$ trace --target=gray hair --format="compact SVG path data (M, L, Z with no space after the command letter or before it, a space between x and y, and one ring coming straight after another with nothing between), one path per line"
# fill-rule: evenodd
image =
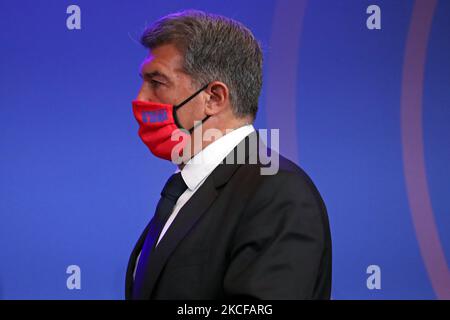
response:
M234 115L240 117L251 115L253 119L257 116L258 102L262 84L262 53L261 48L251 31L241 23L226 17L195 10L188 10L171 14L161 18L143 32L140 40L142 45L151 50L163 44L174 44L184 56L184 71L191 76L195 84L200 86L213 81L220 81L225 83L229 88L230 99Z

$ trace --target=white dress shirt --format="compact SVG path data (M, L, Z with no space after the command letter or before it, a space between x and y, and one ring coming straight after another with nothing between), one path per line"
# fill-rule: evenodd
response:
M228 133L211 143L188 161L181 171L182 177L188 188L178 199L171 214L165 224L158 239L157 246L181 209L198 189L212 172L241 141L255 130L252 124L247 124ZM136 262L135 271L139 260L140 254L139 255Z

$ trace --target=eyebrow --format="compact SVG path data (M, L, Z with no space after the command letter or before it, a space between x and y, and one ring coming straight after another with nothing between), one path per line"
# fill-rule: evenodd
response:
M151 72L147 72L143 74L140 71L139 76L142 78L150 78L150 79L155 77L159 77L163 78L168 82L170 82L170 79L164 74L159 71L155 71Z

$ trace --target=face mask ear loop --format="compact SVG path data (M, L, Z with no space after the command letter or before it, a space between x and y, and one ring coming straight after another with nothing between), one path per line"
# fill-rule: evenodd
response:
M174 110L176 110L183 106L183 105L187 103L191 100L202 91L206 89L207 88L209 84L207 84L205 85L189 97L179 104L173 106Z
M188 130L183 127L179 121L178 117L177 116L176 111L181 107L187 103L191 100L202 91L206 89L208 87L209 83L208 83L198 90L193 94L182 102L180 104L176 105L173 106L173 118L175 123L179 128L188 132L191 132L195 127L195 125L192 129ZM206 119L206 118L200 122L203 123Z
M204 123L210 116L211 115L207 115L207 116L195 125L190 129L188 130L191 135L195 129L196 128Z

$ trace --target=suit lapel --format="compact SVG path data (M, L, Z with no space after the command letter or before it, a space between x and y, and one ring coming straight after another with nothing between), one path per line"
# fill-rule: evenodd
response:
M177 216L156 248L152 252L149 257L150 260L149 267L144 278L144 282L141 299L149 299L162 270L168 259L181 240L186 236L191 229L216 198L217 193L212 179L206 179L203 184L186 204L182 207Z
M132 293L133 275L136 264L136 261L139 254L141 250L147 234L153 221L153 217L142 233L135 246L131 254L128 262L126 274L125 295L125 299L129 300L131 297Z

